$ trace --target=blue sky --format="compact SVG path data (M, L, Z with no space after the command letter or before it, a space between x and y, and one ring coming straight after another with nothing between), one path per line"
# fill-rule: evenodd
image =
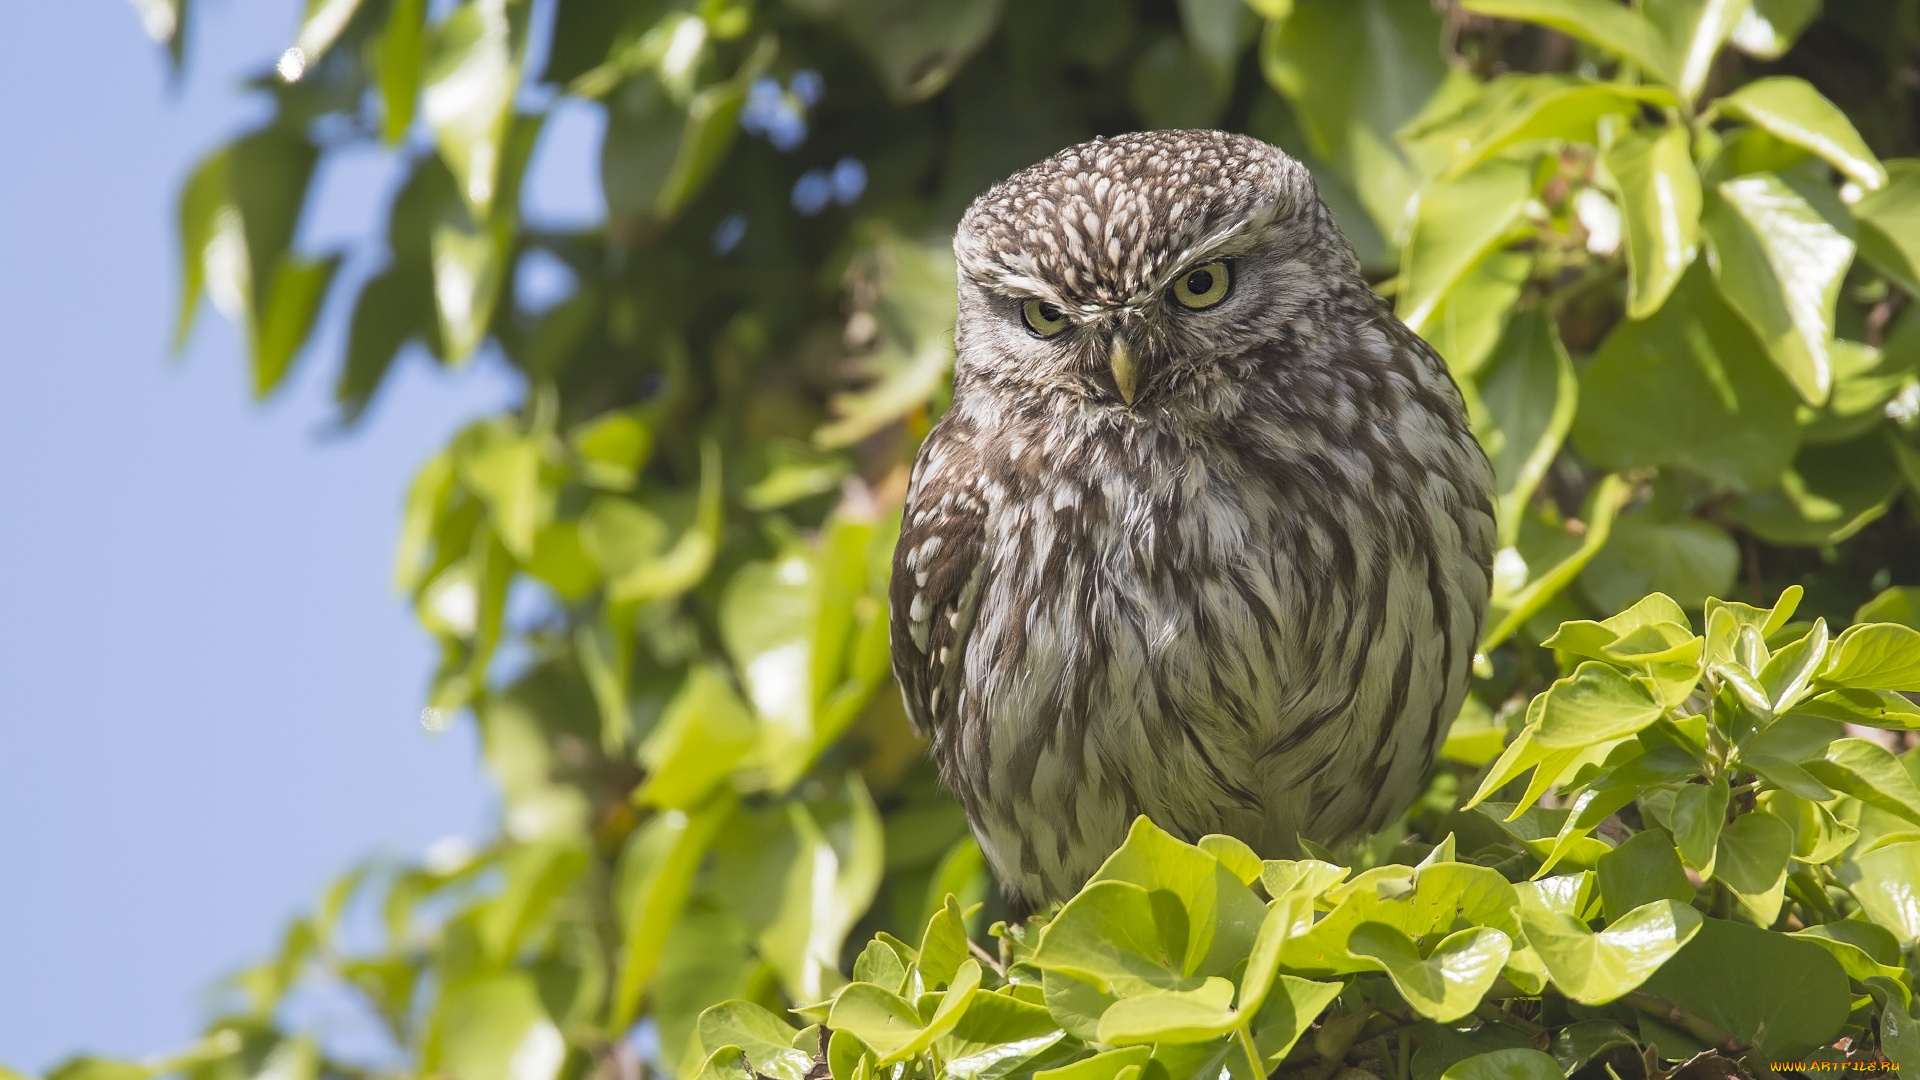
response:
M483 357L462 373L442 373L420 355L406 361L361 429L345 434L331 429L328 393L337 358L339 320L273 402L250 402L236 330L207 308L192 347L176 361L164 351L178 284L171 226L175 186L200 153L261 114L237 89L242 75L269 66L294 32L297 0L201 0L188 79L175 88L125 0L14 4L0 51L0 319L0 841L0 1062L36 1073L76 1049L136 1057L177 1047L195 1035L211 984L271 948L284 921L307 906L332 873L370 851L413 856L436 838L488 833L495 812L468 726L429 736L416 720L433 650L388 582L402 492L413 470L464 420L515 401L513 379ZM366 153L322 174L302 242L354 246L354 274L378 264L379 209L395 177L386 156ZM551 129L529 195L552 215L593 216L592 117L573 113Z

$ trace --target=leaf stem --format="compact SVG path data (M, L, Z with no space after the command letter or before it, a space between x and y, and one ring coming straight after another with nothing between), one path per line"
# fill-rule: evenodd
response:
M1511 1027L1535 1039L1547 1033L1545 1028L1510 1013L1489 1001L1483 1001L1474 1009L1474 1014L1485 1020L1500 1023Z
M1251 1080L1261 1080L1267 1075L1250 1032L1250 1024L1243 1024L1235 1029L1236 1038L1247 1058L1250 1069Z
M1633 990L1622 996L1621 1001L1662 1021L1678 1027L1727 1055L1736 1058L1744 1057L1753 1048L1711 1022L1688 1012L1662 998L1640 990Z
M1000 961L987 952L983 947L969 938L968 943L969 951L983 964L992 970L1004 981L1007 976L1007 971Z

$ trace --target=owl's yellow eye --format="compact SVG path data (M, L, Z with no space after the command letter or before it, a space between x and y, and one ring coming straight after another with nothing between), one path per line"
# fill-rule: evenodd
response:
M1200 310L1215 306L1227 297L1231 284L1231 275L1227 262L1215 261L1185 272L1174 283L1171 292L1176 301L1187 309Z
M1030 299L1023 304L1021 310L1023 321L1029 331L1042 338L1051 337L1065 330L1069 324L1064 312L1056 305L1040 300Z

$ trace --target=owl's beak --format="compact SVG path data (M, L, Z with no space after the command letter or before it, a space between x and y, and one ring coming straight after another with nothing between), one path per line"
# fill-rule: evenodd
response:
M1136 397L1139 373L1138 362L1124 336L1117 334L1111 339L1109 358L1110 368L1120 393L1126 403L1131 405Z

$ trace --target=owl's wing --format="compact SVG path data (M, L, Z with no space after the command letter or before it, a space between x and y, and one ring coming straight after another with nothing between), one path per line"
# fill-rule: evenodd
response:
M979 490L981 473L965 441L948 438L936 427L923 451L909 495L895 552L890 592L892 663L915 731L925 734L951 731L958 704L965 649L982 587L987 506Z

